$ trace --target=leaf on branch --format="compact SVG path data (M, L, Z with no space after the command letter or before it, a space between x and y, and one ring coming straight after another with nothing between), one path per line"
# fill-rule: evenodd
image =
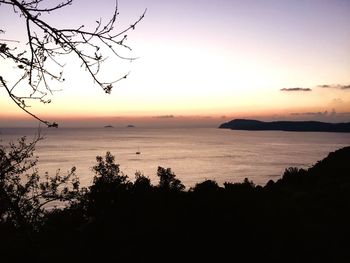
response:
M4 53L5 52L9 49L5 43L2 43L0 46L0 52Z
M55 122L54 122L50 124L49 122L48 127L58 128L58 124Z
M113 87L112 84L110 84L108 85L103 88L105 92L105 93L110 94L112 90Z

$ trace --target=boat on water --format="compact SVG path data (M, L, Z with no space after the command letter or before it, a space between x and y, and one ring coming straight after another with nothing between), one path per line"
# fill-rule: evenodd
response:
M137 155L141 154L140 149L139 151L139 147L138 150L136 152Z

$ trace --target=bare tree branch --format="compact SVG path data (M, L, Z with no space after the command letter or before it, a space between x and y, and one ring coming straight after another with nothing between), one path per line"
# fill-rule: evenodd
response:
M9 96L16 104L19 107L28 114L42 123L43 123L49 127L58 127L58 124L55 122L51 123L40 118L25 108L27 107L25 103L24 99L33 99L36 97L18 97L13 94L8 88L2 77L0 75L0 80L1 86L3 86L6 90L7 91Z
M11 99L24 111L41 122L50 127L57 127L57 124L46 121L40 118L27 109L28 107L27 100L38 100L43 103L49 103L52 101L46 98L46 96L53 93L49 80L60 82L66 81L63 77L63 69L64 65L57 59L71 54L75 55L80 62L81 66L85 68L94 82L98 84L106 93L110 94L114 84L127 77L129 73L110 81L103 81L100 77L99 73L101 68L101 64L108 58L104 56L102 50L112 52L118 58L131 61L137 58L123 56L118 52L118 47L131 51L132 49L125 43L127 39L127 33L135 28L140 21L145 17L146 9L143 13L133 24L118 32L114 30L116 19L118 15L118 2L116 1L114 11L111 18L104 25L101 19L96 21L97 25L94 30L90 31L84 29L84 24L77 28L56 28L41 19L41 14L46 14L68 6L72 4L73 0L65 0L53 6L43 7L49 1L45 0L18 1L16 0L0 0L0 4L10 5L13 8L14 14L25 20L28 48L17 53L17 47L11 49L6 42L16 43L12 40L0 39L0 58L6 60L14 62L18 71L22 71L21 77L12 85L5 81L5 76L0 76L0 85L6 89ZM31 91L29 95L20 95L15 89L22 80L27 80ZM48 65L53 62L60 70L52 70ZM0 33L6 33L1 28Z

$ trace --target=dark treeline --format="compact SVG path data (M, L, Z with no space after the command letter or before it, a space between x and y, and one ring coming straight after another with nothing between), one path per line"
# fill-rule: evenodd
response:
M16 198L9 199L9 193L26 196L24 192L7 189L3 179L6 173L4 161L9 155L3 151L0 166L1 170L0 243L1 260L48 262L83 261L97 259L102 263L108 259L112 262L147 261L169 261L244 262L350 262L349 248L350 224L350 146L331 153L324 159L308 169L288 168L277 182L270 181L264 186L256 185L247 179L240 183L226 183L222 186L211 180L204 181L187 190L171 170L159 167L157 173L159 180L158 185L152 185L149 178L137 173L134 181L121 173L112 155L108 151L104 158L97 156L97 163L93 168L95 175L92 186L80 189L75 178L70 188L60 186L63 191L53 190L55 183L63 181L63 176L35 188L43 200L56 197L66 204L65 209L40 210L38 204L18 206L22 211L16 212ZM27 202L31 201L30 193L26 198Z

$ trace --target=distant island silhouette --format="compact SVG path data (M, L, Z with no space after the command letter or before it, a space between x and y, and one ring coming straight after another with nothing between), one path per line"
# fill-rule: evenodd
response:
M244 119L235 119L228 122L221 124L219 128L238 130L264 131L270 130L283 131L313 132L350 132L350 123L330 123L314 121L281 121L265 122L256 120Z
M126 126L129 128L134 128L135 126L130 124Z
M115 128L111 125L107 125L105 126L103 127L105 128Z

